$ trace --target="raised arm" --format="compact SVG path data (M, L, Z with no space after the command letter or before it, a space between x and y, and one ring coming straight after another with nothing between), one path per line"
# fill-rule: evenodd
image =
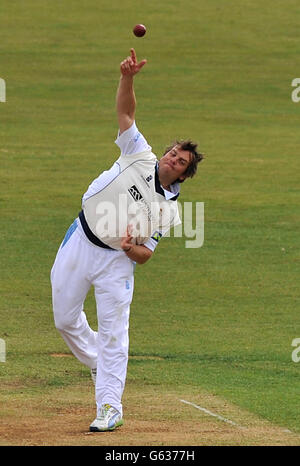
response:
M135 97L133 81L135 76L146 63L148 60L143 60L138 64L135 51L132 47L131 51L131 55L121 62L120 67L121 75L116 97L116 103L120 134L129 128L132 124L135 118L136 99Z

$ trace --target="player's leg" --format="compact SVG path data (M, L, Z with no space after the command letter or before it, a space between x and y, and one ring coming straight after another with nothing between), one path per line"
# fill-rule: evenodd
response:
M91 285L89 278L90 261L92 261L92 248L79 232L76 221L75 221L68 231L64 240L58 252L51 272L52 294L53 309L55 324L66 343L76 357L90 368L95 368L97 363L97 333L90 328L83 307L84 301Z
M95 288L95 295L97 306L98 328L98 355L96 389L96 396L97 408L98 414L103 404L108 404L112 406L122 414L122 404L121 400L125 384L127 368L129 339L128 333L129 327L129 322L130 306L132 299L134 282L133 275L134 268L132 263L123 252L111 252L109 251L105 253L107 260L103 262L104 267L104 273L100 275L94 284ZM105 270L109 270L111 272L106 274Z

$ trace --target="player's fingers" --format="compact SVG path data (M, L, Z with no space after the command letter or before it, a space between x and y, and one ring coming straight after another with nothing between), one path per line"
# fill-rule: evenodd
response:
M131 48L131 57L132 59L136 64L137 60L136 53L134 48Z
M127 69L126 71L126 67L124 63L122 63L120 67L121 71L122 74L126 73Z
M145 59L141 61L137 66L138 70L140 70L147 62L147 60Z
M127 227L127 236L132 238L132 236L131 236L133 231L133 227L130 223Z
M132 235L132 227L128 225L126 231L122 237L122 242L126 243L130 241L132 238L131 233Z
M132 58L131 57L127 57L127 59L125 61L126 66L129 68L134 67L135 65L135 64Z
M123 67L124 71L128 71L130 70L130 66L128 60L126 60L128 59L124 60Z

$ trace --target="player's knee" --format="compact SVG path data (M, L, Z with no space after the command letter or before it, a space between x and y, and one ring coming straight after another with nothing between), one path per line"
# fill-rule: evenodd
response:
M57 330L60 330L58 331L64 330L65 326L65 324L64 320L59 317L56 317L54 314L54 323Z
M67 329L70 325L70 321L66 315L65 313L62 313L58 311L58 310L54 308L53 310L54 316L54 323L57 330L62 331Z

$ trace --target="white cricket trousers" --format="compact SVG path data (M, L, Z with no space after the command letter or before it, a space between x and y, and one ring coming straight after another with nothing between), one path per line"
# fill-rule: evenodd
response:
M116 251L102 248L91 243L85 235L78 218L69 229L59 249L51 271L52 299L55 325L72 352L79 360L90 368L97 368L97 374L95 394L98 414L101 405L107 402L122 413L122 398L126 377L128 358L129 334L128 336L130 306L132 299L134 283L134 264L123 251ZM89 289L94 285L98 323L98 331L91 330L84 311L84 302Z

